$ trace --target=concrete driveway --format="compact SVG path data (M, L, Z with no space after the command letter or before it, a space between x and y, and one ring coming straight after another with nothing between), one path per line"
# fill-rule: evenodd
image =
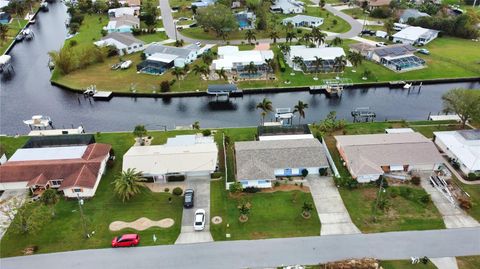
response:
M359 229L353 223L350 217L336 186L335 185L332 177L322 177L315 175L310 175L306 177L321 223L321 228L320 235L327 235L350 234L356 234L361 233Z
M185 182L187 189L193 189L195 193L194 194L194 207L189 209L183 209L182 222L181 232L175 243L176 244L198 243L205 242L209 242L214 241L209 230L209 225L211 217L210 212L210 177L197 177L195 178L187 178ZM206 223L204 231L194 231L193 227L195 211L200 208L206 210Z
M25 201L27 197L27 190L23 189L17 190L6 190L0 197L0 240L8 228L12 219L13 219L16 213L16 208L21 207Z

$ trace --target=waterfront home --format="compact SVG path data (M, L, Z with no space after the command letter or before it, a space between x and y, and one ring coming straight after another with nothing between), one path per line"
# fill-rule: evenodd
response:
M316 27L320 26L324 23L324 19L319 17L310 16L304 15L297 15L295 16L286 18L282 20L282 25L286 25L290 23L295 27Z
M388 7L390 4L391 0L358 0L356 1L358 6L362 6L364 2L366 2L367 8L367 9L372 10L379 7Z
M6 163L0 166L0 190L21 189L30 189L34 195L40 196L43 191L49 188L55 188L62 192L65 197L73 198L82 197L93 197L103 174L105 170L106 164L110 156L111 146L107 144L96 143L76 145L74 141L71 146L64 143L69 139L68 135L63 135L65 136L55 143L55 137L49 137L48 140L53 141L53 145L49 141L46 146L44 140L41 136L36 143L30 143L31 147L25 147L17 150ZM74 136L73 141L78 140L78 136Z
M110 20L106 27L103 28L108 31L108 33L118 32L121 33L131 33L133 28L139 28L140 26L140 19L137 17L130 15L124 15L120 17L110 18Z
M136 38L130 33L109 33L99 41L93 43L97 46L114 46L117 50L119 55L131 54L135 52L142 51L145 47L145 43L142 41Z
M139 0L120 0L119 3L124 6L133 7L140 7L141 3L141 1Z
M212 136L206 136L198 135L179 135L172 138L168 138L166 144L162 145L144 146L135 146L130 148L123 157L123 170L132 169L141 172L144 177L152 179L155 182L164 182L170 179L208 177L217 169L218 155L218 148Z
M240 51L237 46L222 46L218 48L218 58L212 62L212 70L224 70L230 73L234 76L238 76L241 78L256 78L260 77L267 72L271 68L267 65L266 60L275 58L272 50L256 50ZM252 63L257 71L250 70L249 67Z
M318 139L309 138L311 139L268 140L264 141L257 141L235 142L235 172L237 181L241 183L244 187L251 187L268 188L272 187L272 182L279 178L288 177L300 177L306 174L319 174L323 170L327 170L329 166L324 150L324 148Z
M198 1L192 2L191 6L196 6L198 8L206 7L211 5L215 4L216 0L200 0Z
M424 68L426 63L424 60L414 55L417 49L411 45L407 44L395 44L382 47L378 47L366 44L367 43L356 43L351 45L350 46L350 51L361 53L366 59L374 61L396 72L402 72L414 70Z
M430 15L426 13L420 11L416 9L406 9L402 11L399 19L399 23L407 23L408 21L408 19L412 18L414 19L422 17L430 17Z
M274 0L274 4L270 6L270 11L276 13L290 14L294 14L303 13L305 10L304 6L304 2L295 0Z
M138 6L136 7L123 7L111 9L108 10L108 13L109 17L114 18L121 17L125 15L134 16L138 16L140 11L140 7Z
M238 22L240 30L247 29L254 29L255 27L255 25L256 17L254 12L250 12L246 10L235 13L234 15Z
M418 171L431 172L438 169L443 164L444 160L431 140L416 132L412 133L409 132L405 133L374 134L364 135L346 135L334 136L337 142L336 145L342 159L353 178L360 182L368 182L377 180L381 175L388 174L395 174L401 176L406 176L409 172Z
M439 31L415 26L410 26L398 32L393 35L393 42L414 45L423 45L427 44L436 38L437 38Z
M286 60L287 64L295 70L298 71L314 72L316 68L318 68L318 72L332 72L334 69L335 59L339 57L346 56L343 48L339 47L326 47L310 48L303 45L299 45L295 46L291 46L290 51L286 56ZM322 60L322 64L317 67L315 62L317 58ZM296 58L303 60L303 66L295 62Z
M434 132L434 141L438 148L450 158L454 163L458 164L459 169L467 176L472 173L480 176L480 130L476 129L474 130L448 131Z
M9 13L5 12L0 12L0 24L7 24L9 23L11 19L11 15Z

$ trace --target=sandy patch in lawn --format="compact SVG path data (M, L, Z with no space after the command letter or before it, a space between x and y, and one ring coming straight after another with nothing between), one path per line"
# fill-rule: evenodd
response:
M174 224L174 220L170 218L166 218L158 221L153 221L147 218L143 217L132 222L116 221L112 222L109 226L110 231L118 231L127 228L131 228L136 230L141 231L145 230L151 227L155 227L166 228L172 227Z
M298 190L309 194L310 190L309 188L305 186L301 187L297 185L297 186L290 184L284 184L277 187L275 187L268 189L262 189L261 192L272 193L270 192L285 191L291 191Z

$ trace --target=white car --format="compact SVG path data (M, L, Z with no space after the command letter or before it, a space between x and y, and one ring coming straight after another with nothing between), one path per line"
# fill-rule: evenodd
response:
M195 211L194 226L194 230L199 231L203 230L205 226L206 214L205 210L203 209L199 209Z

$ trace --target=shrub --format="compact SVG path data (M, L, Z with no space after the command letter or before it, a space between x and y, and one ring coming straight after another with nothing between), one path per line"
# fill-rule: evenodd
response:
M243 190L243 186L240 182L236 182L232 184L230 184L229 189L230 192L233 193L237 193L242 191Z
M182 188L178 187L175 187L172 192L173 194L178 196L182 195L183 191Z
M78 44L77 40L70 40L69 42L69 46L72 47L76 46Z
M170 84L168 80L165 80L161 82L160 87L161 92L169 92L170 90Z
M465 209L463 210L467 210L471 209L472 205L472 204L470 200L471 199L460 197L458 200L460 208Z
M378 7L380 8L375 8L375 9L371 11L370 15L375 18L387 18L391 16L392 14L392 10L387 7Z
M302 169L301 173L303 177L306 177L308 174L308 170L306 169Z
M73 34L77 33L80 27L80 24L78 23L72 23L69 25L70 31L70 33Z
M206 129L202 131L202 135L205 136L210 136L211 134L211 130L207 129Z
M282 184L278 181L275 181L274 184L275 187L278 187Z
M77 25L81 25L84 19L84 15L78 14L76 14L72 16L70 21L70 25L74 23L79 24Z
M285 72L286 68L285 62L283 56L280 54L277 55L277 60L279 64L280 70L281 72Z
M478 174L473 173L469 173L468 176L468 180L472 180L470 181L476 180L480 177L476 175Z
M424 204L429 204L431 202L431 198L429 194L425 194L420 197L420 201Z
M325 168L320 168L319 171L320 176L327 176L328 172L328 168L327 168L323 167Z
M164 188L164 192L169 192L171 190L168 188Z
M243 192L248 193L255 193L260 191L260 189L256 187L252 186L248 187L247 187L243 189Z
M418 175L414 175L413 177L412 175L411 182L413 184L419 186L421 181L420 177Z

